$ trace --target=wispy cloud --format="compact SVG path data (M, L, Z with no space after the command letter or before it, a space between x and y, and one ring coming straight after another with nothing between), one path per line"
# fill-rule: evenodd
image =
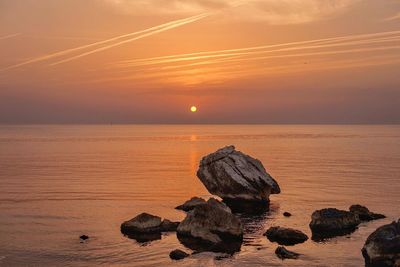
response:
M293 24L304 23L329 18L346 10L361 0L249 0L241 2L242 6L234 11L235 17L244 20L260 20L269 22L271 24ZM220 0L216 1L208 0L137 0L133 1L129 0L102 0L123 12L138 14L181 14L179 13L189 14L212 11L223 8L233 7L237 2L230 0Z
M14 33L16 34L11 34L3 36L0 36L0 40L3 40L15 37L21 35L21 33Z
M384 19L384 21L389 21L400 20L400 12L394 15Z
M187 24L191 23L204 18L210 15L209 13L199 15L170 22L156 26L143 30L131 33L122 35L104 40L81 46L69 49L64 50L57 52L38 57L16 64L0 69L0 71L4 71L35 63L63 56L68 55L74 52L113 42L122 39L130 37L135 36L135 37L109 45L92 50L88 52L83 53L76 56L65 59L52 64L55 65L70 61L78 58L98 52L136 40L149 36Z

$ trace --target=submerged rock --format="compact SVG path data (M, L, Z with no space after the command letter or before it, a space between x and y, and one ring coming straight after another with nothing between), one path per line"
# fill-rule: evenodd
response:
M340 210L333 208L326 208L314 212L311 217L312 219L309 225L312 231L314 240L318 240L335 236L348 234L354 231L360 223L358 215L348 211Z
M239 219L218 204L217 201L212 201L202 205L199 205L189 212L186 217L179 225L177 230L178 238L183 244L193 250L202 251L209 251L233 253L240 250L243 237L243 228Z
M297 259L300 255L300 254L288 250L284 247L283 246L279 246L275 251L275 254L281 259Z
M229 206L233 201L244 202L269 202L269 194L276 194L280 193L280 189L278 183L268 174L260 161L249 156L239 151L236 151L234 146L228 146L206 156L201 160L197 175L209 192L222 198Z
M156 216L146 213L142 213L130 220L126 221L121 224L121 232L125 235L140 242L146 242L161 239L161 232L177 231L176 230L180 222L173 222L164 218L163 222L160 217Z
M184 204L177 206L175 209L186 211L186 212L191 210L195 208L197 206L201 204L205 204L206 202L203 198L195 197L192 198L184 203Z
M177 249L172 251L171 251L169 255L171 259L176 260L180 260L185 258L189 256L189 254L181 250Z
M376 213L370 212L368 208L364 206L358 205L353 205L349 208L350 212L351 212L358 215L359 219L362 221L368 221L380 219L385 218L386 216L382 214L378 214Z
M390 224L384 225L376 229L367 239L362 249L362 253L364 257L366 266L373 267L396 267L400 266L400 218L397 222L393 222Z
M81 235L80 238L81 240L85 240L89 239L89 236L85 235Z
M281 245L294 245L300 243L302 243L308 240L308 236L302 232L298 230L276 226L277 227L270 227L266 232L264 235L272 242L276 242Z

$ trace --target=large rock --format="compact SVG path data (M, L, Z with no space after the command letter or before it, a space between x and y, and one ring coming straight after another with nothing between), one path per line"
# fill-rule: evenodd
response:
M130 238L137 240L139 242L146 242L154 240L161 239L161 233L164 232L174 231L177 229L179 222L173 222L167 219L161 220L161 218L147 213L141 213L132 219L122 223L120 228L122 233Z
M313 240L317 240L336 236L348 234L354 231L360 223L358 215L354 213L348 211L340 210L333 208L326 208L314 212L311 217L312 219L309 225L312 231L313 235Z
M364 257L366 266L375 267L400 267L400 218L397 222L393 222L390 224L385 225L378 228L368 237L362 249L362 253Z
M260 161L249 156L239 151L236 151L234 146L228 146L206 156L201 160L197 175L209 192L222 198L225 202L229 203L233 201L269 202L269 194L276 194L280 193L280 189L278 183L268 174Z
M367 207L359 205L353 205L349 207L350 212L351 212L358 215L359 219L362 221L369 221L373 220L382 219L386 217L385 215L371 212Z
M178 238L183 244L193 250L200 251L209 251L233 253L240 250L243 237L243 228L240 220L231 213L225 209L215 200L195 207L192 211L188 212L187 216L179 225L177 230Z
M302 232L298 230L276 226L274 227L270 227L266 232L264 235L272 242L276 242L281 245L294 245L300 243L302 243L308 240L308 236Z

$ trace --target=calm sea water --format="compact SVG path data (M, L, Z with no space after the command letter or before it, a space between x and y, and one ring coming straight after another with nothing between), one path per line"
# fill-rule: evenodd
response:
M5 266L170 266L363 266L363 259L360 251L367 236L378 227L400 217L400 126L321 126L239 125L133 126L0 126L0 265ZM241 215L245 228L245 241L240 252L227 259L216 261L212 254L199 254L178 262L170 261L168 253L177 248L189 251L179 243L174 233L164 235L161 240L142 244L123 236L119 229L121 222L145 211L172 220L182 220L185 214L173 208L193 196L210 197L208 193L195 175L201 156L233 143L238 149L259 159L280 184L282 191L281 195L272 195L270 211L255 217ZM304 255L298 260L287 260L283 262L274 255L275 245L261 235L269 226L276 225L298 228L310 235L308 225L312 211L326 207L347 208L356 202L365 205L374 211L386 214L389 218L363 224L350 236L334 238L321 243L311 241L289 248ZM79 239L80 234L87 234L92 238L81 244ZM294 215L288 219L282 216L282 211L289 211Z

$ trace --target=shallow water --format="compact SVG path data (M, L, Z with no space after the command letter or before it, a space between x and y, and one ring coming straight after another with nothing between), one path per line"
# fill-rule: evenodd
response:
M360 251L367 236L378 227L400 217L400 126L366 126L248 125L134 125L67 126L0 126L0 265L9 266L88 266L92 265L151 266L363 266L363 259ZM200 157L232 143L240 150L261 160L268 171L278 182L282 190L281 195L272 195L270 211L257 216L240 215L245 225L245 241L240 252L227 259L215 260L213 254L205 253L192 256L180 262L172 262L167 254L177 248L189 251L176 238L174 233L163 235L161 240L140 244L123 236L119 228L122 221L129 219L144 211L174 220L182 220L185 214L173 208L193 196L210 197L195 175ZM277 245L268 241L262 234L269 226L276 225L298 228L311 235L308 226L311 213L318 208L333 207L345 209L356 203L366 205L373 211L386 214L387 219L361 224L358 230L349 236L338 237L318 243L311 241L288 248L304 255L300 259L282 261L275 256L274 251ZM88 234L91 239L81 244L79 239L80 234ZM289 211L294 215L289 218L282 217L282 211Z

